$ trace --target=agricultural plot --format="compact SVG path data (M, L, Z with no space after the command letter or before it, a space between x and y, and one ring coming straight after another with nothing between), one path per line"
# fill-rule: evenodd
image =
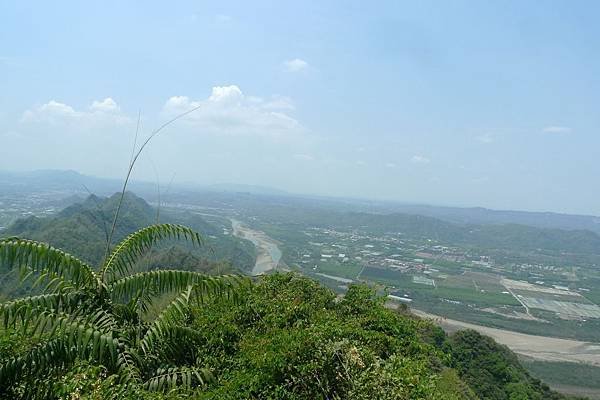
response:
M415 275L412 279L413 283L430 286L435 286L435 281L432 279L426 277Z
M544 300L552 300L566 302L570 302L588 304L593 304L584 297L578 294L577 295L558 293L552 293L540 291L530 290L521 290L511 289L514 294L523 297L529 297L536 298Z
M407 275L401 272L394 270L390 269L376 268L368 266L364 268L364 269L361 275L361 278L369 279L381 282L393 284L407 280Z
M568 302L557 300L521 296L517 295L522 302L529 308L547 310L559 314L571 316L593 318L600 318L600 307L594 304L589 304L573 302Z
M549 311L562 316L568 316L584 318L600 318L600 307L594 304L576 292L572 291L546 287L525 282L503 279L502 282L505 286L524 306L528 308Z
M360 265L353 263L341 263L333 261L328 262L317 262L317 268L315 272L336 276L348 279L356 279L358 275L362 268Z
M479 307L519 306L520 304L514 297L509 294L498 292L483 292L475 290L473 287L469 288L459 288L442 286L438 280L438 284L431 294L439 299L445 299L473 305Z
M439 284L450 288L471 289L483 293L489 292L492 293L501 293L505 291L505 289L500 282L500 277L493 274L469 271L467 271L459 275L450 275Z
M542 286L522 281L518 281L510 279L502 279L501 282L502 285L509 289L524 291L529 291L542 293L553 294L567 296L582 297L579 293L568 290L563 290Z

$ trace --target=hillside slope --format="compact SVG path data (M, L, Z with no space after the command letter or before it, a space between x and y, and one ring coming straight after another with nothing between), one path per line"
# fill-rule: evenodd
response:
M2 236L15 236L45 242L64 250L94 265L98 265L104 256L107 232L110 228L117 205L119 195L114 195L108 198L102 198L91 195L83 202L71 205L52 217L37 217L33 216L17 220L2 232ZM201 234L207 240L203 247L184 246L177 241L167 242L151 250L149 254L139 262L139 269L167 268L176 265L181 269L225 273L233 271L244 271L252 268L255 259L254 248L251 243L229 235L224 235L220 230L197 215L188 214L183 221L181 215L174 216L161 211L160 216L160 223L184 223ZM131 193L127 193L124 199L122 210L115 232L113 243L117 243L131 233L157 222L157 210L141 198ZM3 272L0 264L0 295L11 297L27 291L29 283L18 284L18 274Z

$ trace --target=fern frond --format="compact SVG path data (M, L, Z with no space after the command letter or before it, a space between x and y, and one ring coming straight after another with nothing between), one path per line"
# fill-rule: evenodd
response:
M96 275L93 270L89 265L75 257L61 250L55 248L45 243L24 239L11 238L0 240L0 263L4 263L10 266L11 268L16 267L23 269L27 268L35 272L45 274L49 274L60 277L69 281L78 287L96 287L97 283Z
M203 335L197 330L191 327L182 325L173 325L165 327L159 344L151 349L152 354L157 358L166 361L182 360L186 358L186 356L193 356L197 344L201 344L204 340Z
M205 292L206 294L213 293L227 293L233 298L237 287L241 285L248 280L239 276L233 275L213 276L191 271L169 270L154 270L134 274L120 279L108 285L107 289L114 301L128 301L138 296L144 291L153 293L156 296L166 293L184 291L189 285L197 285L196 290Z
M144 354L149 354L154 344L161 338L165 337L171 328L177 326L186 314L189 313L190 302L193 298L199 304L210 298L234 298L237 291L237 284L242 281L234 276L216 277L202 276L202 279L189 286L173 300L168 304L153 322L146 332L140 343L140 348Z
M137 383L141 383L141 373L138 366L142 364L142 363L137 354L128 347L121 346L118 353L116 367L117 365L117 372L120 377L121 382L126 384Z
M11 383L27 375L34 376L42 371L46 371L52 368L63 367L70 364L77 358L78 354L68 343L64 338L57 338L37 345L26 354L0 362L0 386L6 387Z
M22 298L0 304L0 315L2 319L4 327L14 326L17 320L24 321L26 314L31 313L31 309L36 309L40 311L57 312L61 311L70 312L77 308L81 299L81 295L74 293L63 294L57 293L46 294Z
M141 229L130 235L117 245L115 249L110 255L102 268L101 275L109 280L105 282L110 282L114 279L124 275L132 269L138 259L145 254L146 251L159 241L170 239L182 239L190 241L194 244L201 245L203 241L200 235L191 229L181 225L171 224L157 224Z
M162 224L145 228L127 237L108 257L98 273L86 263L45 243L15 238L0 239L0 262L24 273L40 275L34 285L41 285L46 294L27 297L0 304L0 327L22 330L23 334L35 335L47 340L35 346L27 353L0 361L0 387L11 385L21 378L30 378L57 372L77 359L88 360L105 366L119 376L122 383L142 384L152 390L164 390L181 385L188 387L205 384L212 376L208 371L189 367L175 368L169 361L181 360L190 354L186 344L202 341L202 336L185 324L190 313L191 302L195 301L199 304L209 299L239 299L241 286L250 280L237 276L209 276L198 272L169 270L156 270L125 276L150 247L162 239L185 239L197 244L202 244L200 235L188 228L178 225ZM177 293L176 297L149 324L143 319L154 299L166 293ZM163 367L151 375L147 373L159 366Z
M202 369L190 367L183 367L175 368L162 368L157 370L154 376L152 376L143 386L148 390L153 391L165 391L173 388L177 386L182 386L188 388L199 385L204 385L214 380L213 375L206 369Z
M58 335L55 334L53 339L38 345L25 354L0 362L0 385L10 383L27 375L35 377L42 373L46 373L50 370L67 366L77 359L92 359L113 369L118 363L120 354L118 350L123 346L110 333L106 334L81 325L62 323L62 334Z
M189 300L193 290L193 286L188 286L188 288L171 301L156 318L147 330L140 342L140 347L143 354L148 354L157 340L164 335L170 326L174 326L178 324L180 320L184 317L189 310Z

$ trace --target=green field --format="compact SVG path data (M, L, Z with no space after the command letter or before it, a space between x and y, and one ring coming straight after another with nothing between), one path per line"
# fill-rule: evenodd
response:
M417 290L421 289L426 290L432 290L433 286L427 286L419 284L413 282L413 274L402 273L398 271L387 269L383 269L370 267L366 267L360 276L361 280L367 280L400 289L400 288L405 289Z
M313 272L317 272L329 275L337 276L350 279L355 279L362 268L362 266L356 263L351 262L347 262L343 263L335 261L329 261L325 262L317 262L318 268Z
M512 295L508 294L476 291L474 288L465 288L467 289L447 287L438 285L432 293L435 297L454 300L472 304L481 307L495 306L504 305L519 306L520 304Z

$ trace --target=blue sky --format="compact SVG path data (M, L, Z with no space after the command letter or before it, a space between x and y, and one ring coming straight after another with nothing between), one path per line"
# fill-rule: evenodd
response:
M455 205L600 214L600 137L600 26L600 6L597 2L451 1L387 2L341 1L97 2L13 2L0 3L0 169L22 170L45 168L73 169L98 176L122 177L131 153L138 112L142 113L141 138L171 116L196 106L199 110L160 133L141 160L134 177L204 183L230 182L273 186L294 192Z

